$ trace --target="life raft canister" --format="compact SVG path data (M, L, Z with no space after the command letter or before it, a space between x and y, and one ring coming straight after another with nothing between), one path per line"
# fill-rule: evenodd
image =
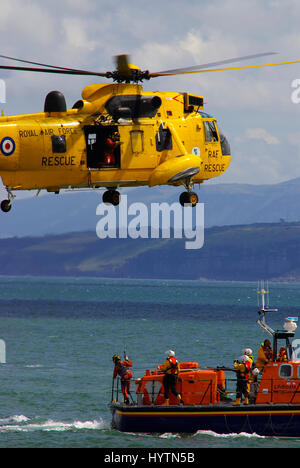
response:
M195 369L199 367L199 364L196 362L181 362L179 363L180 367L180 370L187 369ZM162 365L158 365L157 368L158 371L161 371L162 367Z
M182 362L184 363L180 363L180 369L194 369L199 367L199 364L196 362Z

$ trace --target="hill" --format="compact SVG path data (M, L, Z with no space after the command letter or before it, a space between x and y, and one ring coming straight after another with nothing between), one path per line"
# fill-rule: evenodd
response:
M294 223L277 223L214 227L205 230L205 240L203 248L198 250L185 250L184 245L185 239L99 239L94 232L85 232L46 236L0 239L0 275L81 276L127 278L239 280L257 280L263 278L271 280L300 281L300 222Z
M283 183L272 185L218 184L207 183L202 185L199 191L197 187L195 188L199 195L199 201L205 203L205 227L231 225L236 225L267 222L272 223L278 222L282 219L288 222L298 221L300 217L300 177ZM0 237L19 236L39 236L49 234L59 234L71 232L95 231L97 222L96 209L102 198L102 190L96 191L63 192L59 195L48 194L24 199L18 199L14 202L13 209L7 214L0 212ZM153 188L142 187L120 192L128 194L128 203L143 202L149 207L150 202L166 202L170 204L177 201L182 188L168 187L161 187Z

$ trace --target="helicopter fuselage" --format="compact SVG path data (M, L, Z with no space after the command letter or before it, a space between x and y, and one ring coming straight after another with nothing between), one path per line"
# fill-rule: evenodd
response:
M16 190L40 190L45 189L49 192L57 192L64 188L113 188L146 185L184 185L188 188L192 185L223 174L230 164L230 150L226 139L218 130L216 119L203 112L203 97L190 95L186 93L164 92L144 92L141 85L133 84L98 84L87 86L82 93L83 99L74 104L73 108L62 112L59 106L40 113L0 117L0 176L9 193Z

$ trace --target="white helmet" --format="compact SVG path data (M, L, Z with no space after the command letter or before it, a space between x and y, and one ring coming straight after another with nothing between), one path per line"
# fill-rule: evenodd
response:
M243 354L248 356L252 355L253 352L252 349L248 348L246 348L243 350Z
M256 368L254 368L252 372L253 375L256 376L260 373L260 370Z
M248 356L244 354L244 355L239 358L239 360L240 362L244 362L249 361L249 357Z
M174 357L175 356L175 352L172 350L168 350L164 353L168 356L166 357Z

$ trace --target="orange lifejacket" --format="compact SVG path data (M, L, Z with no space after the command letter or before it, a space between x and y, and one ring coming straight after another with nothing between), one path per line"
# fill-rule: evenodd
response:
M287 354L285 349L283 350L282 350L279 352L277 358L278 356L278 360L282 362L283 361L287 361Z
M248 380L250 373L251 367L251 363L250 361L246 361L242 363L234 363L234 368L236 369L237 373L237 378L239 379Z
M244 364L246 370L245 375L245 379L248 380L250 374L251 366L251 362L249 361L245 361Z
M173 356L170 356L166 359L169 361L171 374L173 375L178 374L179 370L179 364L177 359Z
M129 380L132 378L132 373L130 369L127 368L132 366L132 362L129 360L123 360L125 361L120 361L115 365L114 372L114 377L115 379L118 374L122 380L120 381Z

